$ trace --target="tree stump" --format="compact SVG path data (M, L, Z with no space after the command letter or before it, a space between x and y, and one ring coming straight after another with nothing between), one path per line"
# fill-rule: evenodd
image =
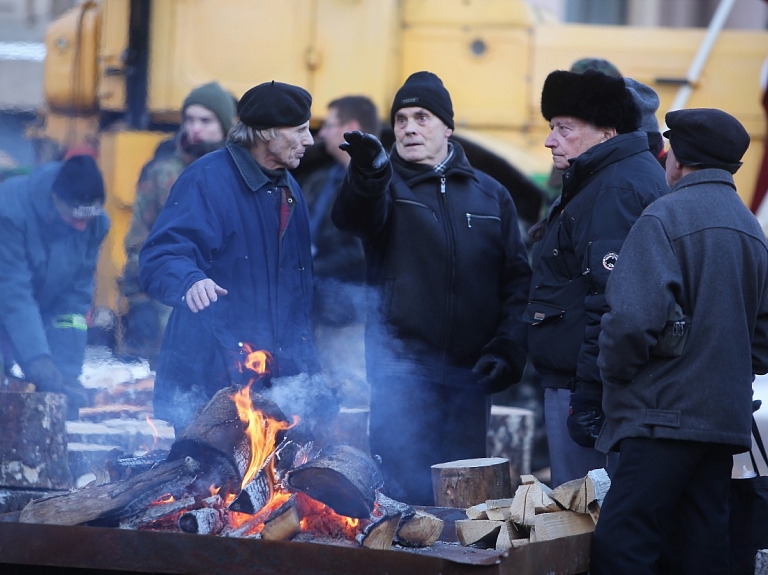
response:
M466 508L490 500L512 498L512 489L509 462L506 458L492 458L460 460L433 465L431 469L433 487L434 505L440 507L447 507Z
M517 477L531 473L531 463L535 421L533 411L516 407L493 405L491 409L490 425L487 437L487 456L492 457L502 457L509 459L510 475L518 485Z
M44 393L0 392L0 485L7 487L61 490L69 490L72 486L72 476L68 463L65 419L67 409L65 396L61 394Z

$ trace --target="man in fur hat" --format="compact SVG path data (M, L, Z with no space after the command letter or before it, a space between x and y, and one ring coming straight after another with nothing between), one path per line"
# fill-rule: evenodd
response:
M304 88L274 81L261 84L247 91L237 103L238 122L230 130L226 147L209 153L186 168L173 186L168 199L139 254L139 272L142 285L148 295L173 308L162 341L156 373L154 407L156 416L172 422L178 430L187 424L197 408L230 383L247 383L253 373L241 368L245 346L271 354L271 375L278 377L319 371L310 328L313 280L308 211L302 192L288 170L296 168L313 140L309 127L311 96Z
M598 363L604 386L603 399L606 421L595 446L603 452L620 449L621 456L603 505L595 533L590 571L593 575L670 573L681 574L729 574L729 570L728 503L733 454L747 451L751 448L752 375L768 373L768 247L759 223L737 195L733 177L750 142L745 128L732 116L715 108L671 111L666 116L670 146L665 170L671 192L651 205L636 222L628 236L607 287L606 300L610 309L602 316ZM753 556L738 559L753 562Z
M45 163L28 175L9 178L0 187L0 286L4 296L0 301L0 347L6 368L18 362L26 379L34 383L38 391L66 394L68 399L68 419L78 419L78 408L87 405L88 398L78 379L81 372L87 340L86 316L91 308L94 292L94 275L100 248L109 228L109 221L102 208L105 197L102 175L94 159L85 155L76 155L63 162Z
M589 470L606 466L606 456L594 450L594 443L603 421L601 405L602 388L596 364L600 318L605 309L605 284L619 256L624 239L642 210L667 190L663 169L650 151L646 133L639 129L641 114L623 79L588 70L580 74L567 71L554 71L548 76L542 90L541 111L552 129L544 145L551 150L554 166L564 171L562 193L554 203L546 219L532 228L534 270L525 319L530 326L528 334L529 354L545 389L545 417L550 455L552 487L585 476Z
M125 298L128 309L123 319L122 352L148 359L151 367L155 368L162 335L171 308L151 299L141 288L138 273L138 258L140 250L166 201L171 188L186 167L207 153L222 147L227 134L235 119L235 103L232 96L216 82L210 82L192 90L183 101L181 112L182 120L179 132L173 141L174 147L170 155L153 159L143 169L137 187L131 223L125 238L126 263L119 283L121 295Z
M366 331L366 366L371 389L370 414L370 450L381 457L387 494L410 504L430 505L433 501L431 465L452 460L485 457L490 395L520 380L525 364L525 326L520 320L531 274L518 224L516 208L507 189L469 164L461 145L449 139L455 126L450 95L437 75L424 71L412 74L395 95L390 113L396 141L389 158L376 136L359 132L345 132L342 147L352 156L347 175L333 208L332 217L337 226L361 237L365 245L368 281L379 296L369 302Z

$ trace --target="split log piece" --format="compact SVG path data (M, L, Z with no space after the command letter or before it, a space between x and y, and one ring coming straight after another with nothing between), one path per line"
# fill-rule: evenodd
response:
M494 520L507 521L510 517L510 508L513 498L503 498L505 499L492 500L486 501L486 514L488 519Z
M506 498L512 496L511 480L508 460L504 458L477 458L436 464L431 467L434 500L435 506L448 507L467 508L488 500Z
M600 506L610 486L610 479L604 469L596 469L588 472L585 477L567 482L552 490L551 497L565 508L578 513L589 513L589 505L594 501L598 501L598 515Z
M271 497L272 490L266 470L266 465L259 470L259 471L253 480L248 483L241 491L229 507L232 511L242 512L252 515L260 510L267 504Z
M401 516L398 512L394 514L386 514L381 517L376 519L366 526L364 530L356 536L356 541L362 546L371 549L375 549L386 550L391 548Z
M475 520L482 519L488 519L487 510L487 504L484 502L479 504L468 507L466 511L467 518Z
M373 511L376 498L376 492L384 483L376 462L370 456L361 450L347 445L332 445L321 450L317 457L287 473L287 483L292 489L300 491L312 498L325 504L340 515L353 518L368 519Z
M495 548L498 551L503 551L512 548L514 545L513 541L523 540L527 540L527 534L525 530L511 521L505 521L501 527L496 541Z
M530 526L534 526L535 512L533 498L528 496L532 484L527 484L523 483L518 487L510 507L510 519L519 525Z
M505 522L504 521L482 520L468 520L456 520L455 525L459 543L464 546L475 546L483 548L494 548L500 531Z
M401 518L400 523L395 534L395 542L407 547L428 547L433 545L439 538L443 530L445 523L443 520L427 512L416 510L414 514L406 519L405 517Z
M530 538L532 542L549 540L586 533L593 532L595 527L593 520L589 514L583 514L570 511L561 511L550 513L544 513L536 516L534 525Z
M291 498L278 508L265 523L261 535L263 539L267 540L288 541L301 532L301 520L296 505L295 496L291 496Z

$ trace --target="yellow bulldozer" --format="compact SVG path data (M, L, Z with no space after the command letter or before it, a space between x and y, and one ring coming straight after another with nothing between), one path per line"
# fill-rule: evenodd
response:
M660 94L659 122L662 126L666 110L684 107L717 107L735 115L748 129L753 142L735 179L743 200L750 205L763 156L766 125L759 74L768 53L768 31L567 24L546 19L525 0L86 0L51 24L47 32L44 80L45 107L33 136L66 148L86 144L97 147L108 190L107 209L113 224L98 269L96 305L119 310L116 282L124 263L123 238L129 225L137 177L157 146L179 122L181 101L192 88L215 79L237 97L256 84L273 79L303 86L313 94L312 129L320 127L328 102L342 95L365 94L386 114L397 89L411 72L430 69L442 78L453 99L457 137L472 149L472 161L508 186L525 221L534 223L542 206L541 191L551 170L551 156L543 144L549 129L540 112L540 91L547 74L588 56L607 59L624 74L653 87Z

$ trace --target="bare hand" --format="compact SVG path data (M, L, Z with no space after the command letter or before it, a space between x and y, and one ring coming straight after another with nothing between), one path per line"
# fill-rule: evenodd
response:
M195 283L186 293L185 300L190 310L195 313L204 309L218 300L218 296L228 295L228 291L216 284L213 280L206 278Z

